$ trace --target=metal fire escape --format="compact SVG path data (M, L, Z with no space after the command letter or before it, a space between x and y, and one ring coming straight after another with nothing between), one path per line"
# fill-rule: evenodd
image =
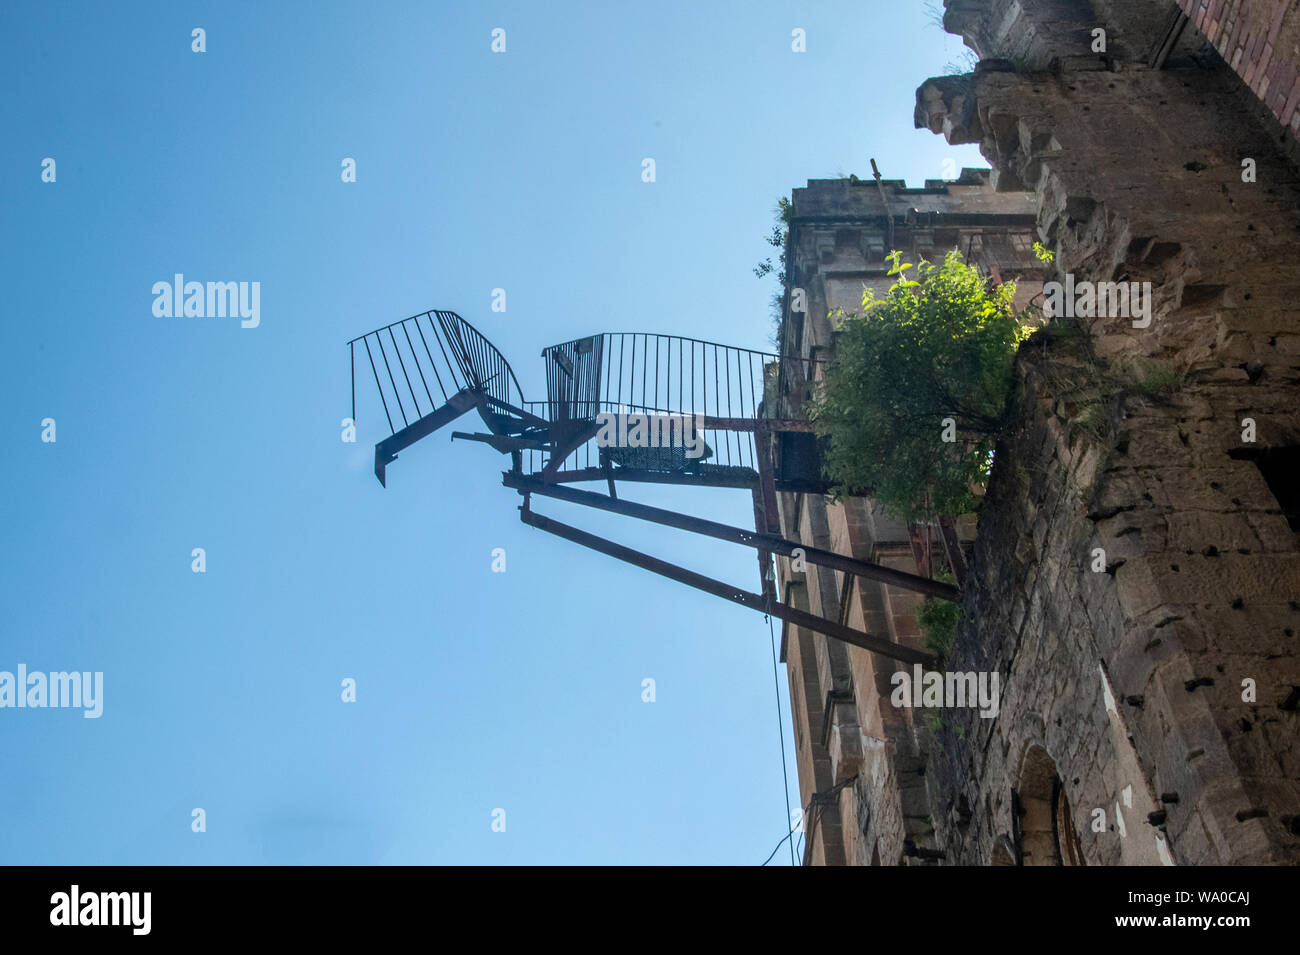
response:
M825 482L798 464L816 459L816 436L794 395L806 395L816 377L816 360L770 354L690 338L649 333L603 333L545 348L546 400L526 401L511 366L486 337L453 311L429 311L372 331L349 342L352 364L352 419L357 420L356 366L369 367L390 434L375 445L375 475L386 485L386 470L404 448L476 410L485 431L453 432L452 437L482 442L511 457L502 483L522 495L521 518L526 524L720 597L906 663L931 663L931 655L808 613L777 600L771 572L772 555L793 556L798 549L807 562L943 599L958 598L952 585L783 539L777 519L777 492L826 493ZM531 509L534 495L578 504L742 544L758 551L762 593L746 591L551 519ZM620 499L616 491L620 481L749 489L753 497L755 531ZM678 442L666 447L599 446L600 414L689 418L694 457ZM571 486L582 482L603 482L606 494Z

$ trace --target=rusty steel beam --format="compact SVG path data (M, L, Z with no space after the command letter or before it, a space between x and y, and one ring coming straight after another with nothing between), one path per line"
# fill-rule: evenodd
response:
M521 474L503 472L503 484L525 494L533 493L665 525L789 557L798 549L807 561L861 577L938 598L956 601L960 599L960 591L952 585L789 540L777 535L757 532L622 499L617 499L567 486L552 484Z
M777 493L775 482L775 465L769 438L772 433L763 422L755 432L755 449L759 474L759 489L766 524L761 526L756 524L758 530L768 533L779 533Z
M828 620L694 572L543 516L530 510L526 496L525 504L520 507L521 519L524 523L591 549L711 594L841 641L907 664L935 665L936 659L933 655L895 643L888 639L852 629L835 621Z
M586 467L569 470L557 471L546 479L549 484L560 484L607 481L611 475L617 481L625 482L650 483L747 489L757 486L758 478L756 471L746 475L728 474L724 475L696 474L685 472L655 471L644 469L623 467L613 468L607 473L603 467Z
M739 489L751 489L758 486L760 476L754 471L739 475L734 473L720 474L705 469L699 475L688 472L654 471L640 468L618 467L610 472L616 481L673 485L706 486ZM551 483L577 483L607 481L608 476L602 467L587 467L571 470L557 471L546 479ZM800 494L826 495L832 491L832 485L827 481L777 480L775 484L777 491ZM852 496L871 496L867 493L855 491Z
M398 453L416 442L466 413L480 404L479 393L465 389L450 397L447 403L386 438L375 445L375 459L374 472L381 484L386 487L386 467L397 459Z
M812 421L803 419L765 419L738 417L719 417L704 415L694 416L700 428L706 430L723 430L744 432L755 431L762 428L772 432L815 432L815 425ZM684 412L685 417L694 417Z
M760 572L760 583L761 591L765 599L776 599L775 582L775 569L773 555L767 549L759 548L756 553ZM764 526L766 522L761 494L757 488L752 490L752 499L756 528Z

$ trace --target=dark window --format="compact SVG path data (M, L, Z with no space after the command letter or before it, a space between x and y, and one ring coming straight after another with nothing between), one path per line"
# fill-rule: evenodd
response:
M954 228L936 228L933 233L933 242L934 246L937 250L941 250L944 254L948 251L959 247L960 237L958 230Z
M813 485L822 481L822 463L823 451L822 440L815 433L801 432L781 432L779 439L779 460L777 471L780 480L788 482L798 482Z
M1259 470L1293 531L1300 532L1300 446L1263 449L1239 449L1228 452L1231 458L1251 461Z

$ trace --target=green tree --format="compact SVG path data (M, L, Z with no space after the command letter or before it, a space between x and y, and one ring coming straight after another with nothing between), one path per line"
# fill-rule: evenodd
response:
M812 412L820 434L831 437L825 468L838 493L869 489L874 498L899 516L914 519L966 513L975 507L973 487L987 480L994 446L1005 427L1015 351L1032 329L1014 307L1015 285L993 285L953 250L940 266L923 260L918 266L903 263L898 251L888 256L896 283L878 300L870 288L864 293L861 313L836 314L838 332L834 356L826 371L825 387Z

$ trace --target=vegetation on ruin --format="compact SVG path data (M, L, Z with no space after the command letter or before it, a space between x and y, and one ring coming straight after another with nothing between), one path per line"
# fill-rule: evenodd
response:
M928 596L919 606L917 614L918 622L924 635L926 647L940 658L945 657L955 637L958 624L962 614L962 607L960 603ZM949 572L938 575L937 579L950 583L955 583L955 577Z
M1016 350L1032 329L1026 314L1015 311L1013 283L993 284L953 250L942 263L904 263L900 252L888 256L895 282L884 297L876 299L871 288L864 293L861 312L834 315L838 331L834 356L827 368L823 392L814 403L813 414L819 433L831 437L824 467L838 494L863 488L895 515L918 521L938 515L956 516L974 510L977 487L987 481L994 446L1006 427Z
M770 234L764 238L765 242L779 250L779 270L774 266L770 256L761 261L753 269L755 276L761 279L776 271L777 277L777 288L771 299L774 324L772 343L779 351L780 345L779 337L783 314L785 288L788 282L786 245L789 233L789 224L793 216L793 205L787 197L778 197L775 213L775 221Z
M1157 404L1167 403L1185 385L1186 373L1166 359L1141 356L1125 356L1105 361L1097 355L1087 329L1079 319L1057 318L1046 326L1026 347L1035 346L1041 337L1044 354L1051 357L1038 365L1049 393L1057 397L1074 435L1089 443L1109 449L1117 439L1119 420L1127 402L1137 400Z

